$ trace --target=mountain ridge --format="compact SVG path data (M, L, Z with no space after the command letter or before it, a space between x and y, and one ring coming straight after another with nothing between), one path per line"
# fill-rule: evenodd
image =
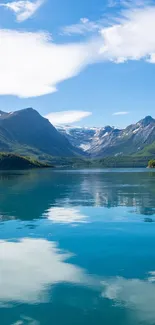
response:
M121 129L109 126L101 127L90 127L92 128L85 127L81 128L77 127L57 127L58 131L66 137L70 141L72 145L78 148L82 149L84 155L93 158L98 158L108 156L115 156L120 155L133 154L142 150L143 150L146 145L152 144L155 140L155 119L150 116L147 116L143 119L142 119L136 123L130 125L123 129Z
M130 125L123 129L116 128L108 125L104 127L84 127L64 126L54 127L49 121L49 120L40 115L37 111L30 107L18 111L10 112L0 111L0 152L9 152L26 156L31 156L37 159L49 161L53 157L78 157L92 159L108 157L112 157L133 155L144 156L146 153L150 158L155 146L155 119L150 116L147 116L136 123Z

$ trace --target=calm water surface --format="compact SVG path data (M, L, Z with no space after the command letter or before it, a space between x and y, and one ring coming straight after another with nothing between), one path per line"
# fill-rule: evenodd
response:
M124 325L155 324L155 172L150 170L136 170L97 170L59 171L45 170L20 172L0 172L0 325Z

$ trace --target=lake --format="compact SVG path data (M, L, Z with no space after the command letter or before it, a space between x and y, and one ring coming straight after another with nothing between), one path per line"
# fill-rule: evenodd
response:
M0 325L122 325L155 324L155 171L143 169L125 170L54 170L41 170L4 172L0 172L0 315Z

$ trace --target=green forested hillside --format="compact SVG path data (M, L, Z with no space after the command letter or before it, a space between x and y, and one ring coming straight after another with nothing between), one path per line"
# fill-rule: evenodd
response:
M143 150L142 150L136 155L140 156L153 157L155 157L155 140L152 144L148 145L145 146Z
M113 168L134 168L147 167L150 159L146 156L147 157L139 156L125 156L113 157L109 157L98 159L85 159L78 157L73 158L57 157L47 156L43 157L42 162L32 159L34 158L23 157L19 155L8 153L0 153L0 170L7 169L20 169L37 168L41 168L53 166L56 168Z
M15 154L5 153L0 153L0 170L6 170L23 169L38 168L42 168L49 167L49 165L41 163L41 162L34 160L33 160L30 158L23 157Z
M91 159L73 158L55 157L51 157L48 161L53 165L58 168L60 167L69 168L136 168L140 167L144 168L148 166L148 161L149 161L148 157L126 156L121 156L117 157L107 157L99 159Z

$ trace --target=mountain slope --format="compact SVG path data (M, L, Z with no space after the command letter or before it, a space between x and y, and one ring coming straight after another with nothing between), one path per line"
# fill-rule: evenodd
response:
M103 128L76 128L62 127L58 129L61 134L65 135L68 140L75 146L82 149L85 156L88 156L93 158L111 156L125 155L134 154L142 151L145 146L152 144L155 140L155 120L151 116L147 116L135 124L131 125L124 129L117 129L113 127L108 126Z
M139 152L137 156L140 157L148 157L152 158L155 157L155 140L152 144L148 145L147 145L141 150Z
M55 129L51 123L46 119L41 116L38 112L31 108L21 110L10 113L7 113L0 111L0 151L17 151L20 147L20 150L24 149L30 151L40 153L44 153L49 155L58 156L74 156L74 149L67 139Z

